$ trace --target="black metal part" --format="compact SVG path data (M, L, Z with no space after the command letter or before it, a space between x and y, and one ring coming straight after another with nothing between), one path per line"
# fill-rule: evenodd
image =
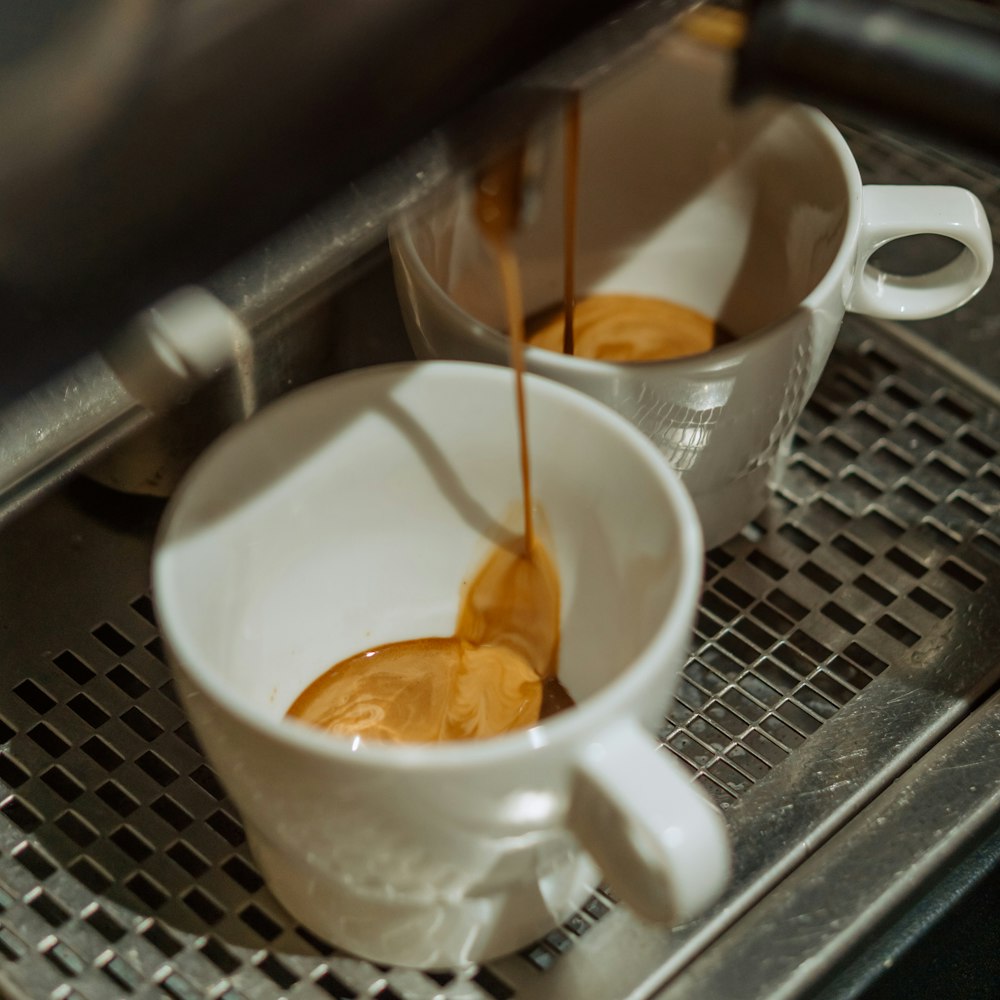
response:
M741 101L763 93L787 96L822 108L960 146L972 154L1000 159L1000 7L965 0L931 3L915 0L758 0L750 5L749 31L739 55L735 95Z
M1000 976L1000 956L996 951L1000 935L1000 830L995 831L947 873L867 947L815 996L814 1000L911 1000L915 997L960 996L965 1000L995 1000Z

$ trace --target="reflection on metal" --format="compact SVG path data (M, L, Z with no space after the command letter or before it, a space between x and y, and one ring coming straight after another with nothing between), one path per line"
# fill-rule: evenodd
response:
M69 372L18 401L0 414L0 524L14 516L58 483L87 465L148 422L149 414L132 399L103 359L94 354Z
M336 291L352 283L372 265L365 257L384 240L387 223L397 213L441 187L452 164L439 139L430 139L206 282L205 301L231 313L233 335L240 340L238 365L221 372L207 388L197 391L219 366L181 363L173 378L164 378L159 392L150 355L134 350L143 337L130 328L108 347L116 370L96 354L0 413L0 522L20 511L89 463L104 458L94 475L115 488L144 493L167 494L188 464L222 429L292 386L331 373L340 332L315 321ZM196 392L195 404L170 421L154 420L152 411L159 411ZM136 317L133 326L147 328L160 303ZM146 432L112 455L114 447L144 426ZM169 376L169 365L159 373Z
M113 450L86 471L98 481L121 491L168 496L192 460L211 440L236 421L249 417L257 408L257 352L253 338L235 315L203 288L191 287L178 290L138 315L121 334L110 343L103 355L124 389L154 418L148 427ZM173 411L185 403L182 415L174 416Z
M1000 762L984 748L997 730L997 703L971 710L1000 679L992 638L1000 626L1000 412L995 391L965 374L959 331L949 332L957 361L946 366L913 335L850 318L824 377L796 430L782 486L765 513L740 536L710 553L691 659L660 737L725 810L737 855L734 883L714 912L671 933L637 921L602 888L576 916L525 952L480 968L427 971L379 968L345 954L290 921L264 886L246 849L241 824L193 739L164 665L148 591L148 553L162 503L117 495L82 480L38 503L0 534L0 604L11 627L0 630L5 695L0 708L0 950L11 995L96 998L128 996L239 998L256 996L565 1000L713 995L800 996L892 905L999 815ZM379 267L323 306L322 280L288 298L312 304L259 322L288 331L344 329L333 366L396 358L404 342L385 269ZM954 168L950 161L913 156L898 165L933 181ZM853 137L867 171L884 171L883 144L859 133ZM979 331L991 321L973 306L952 321ZM1000 206L995 178L974 177L994 214ZM765 934L773 965L756 962ZM985 310L999 286L996 278L981 298ZM215 291L241 317L239 303Z
M1000 722L1000 695L994 695L801 867L777 891L754 908L659 996L660 1000L722 996L779 1000L801 996L823 982L855 947L925 887L1000 815L1000 769L996 761ZM755 960L765 952L769 958L765 964Z

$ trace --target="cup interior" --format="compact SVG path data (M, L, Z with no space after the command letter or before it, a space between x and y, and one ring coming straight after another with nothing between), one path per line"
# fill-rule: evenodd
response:
M681 43L666 44L620 77L582 95L576 276L578 293L614 291L666 298L708 314L738 337L764 329L788 317L812 292L833 264L846 230L850 192L844 152L818 115L798 106L763 102L735 111L729 103L728 59ZM447 202L412 222L405 237L431 282L473 320L495 331L507 328L495 257L473 221L471 182L465 179ZM527 221L518 239L527 314L562 302L564 149L557 123L539 140L545 155L536 217Z
M521 525L519 468L512 375L492 366L439 362L372 369L330 379L289 395L222 438L200 459L171 502L153 561L155 594L165 635L183 669L256 715L278 720L305 686L338 660L385 642L454 634L462 588L495 543L509 542ZM563 622L560 677L577 702L602 690L669 632L673 642L690 627L685 606L692 605L700 577L700 540L693 508L657 451L621 418L580 394L545 380L528 378L529 427L534 489L561 577Z

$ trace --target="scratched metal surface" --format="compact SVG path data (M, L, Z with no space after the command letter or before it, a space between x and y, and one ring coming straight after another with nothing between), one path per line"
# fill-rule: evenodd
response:
M941 740L999 676L989 638L1000 624L1000 422L991 356L999 283L995 278L985 294L950 319L921 329L948 350L943 360L918 336L852 319L797 430L787 476L766 513L742 535L709 554L701 611L683 684L660 733L666 750L677 754L724 809L732 832L737 872L724 902L702 920L671 932L641 924L600 890L575 918L524 952L482 968L428 972L379 967L344 954L291 921L264 886L246 849L239 819L198 750L163 663L148 593L147 562L160 505L111 495L80 481L16 520L0 534L0 738L0 981L11 996L64 998L175 997L547 998L581 1000L647 995L702 955L808 856ZM952 182L975 186L997 223L1000 184L991 174L863 132L848 133L868 180ZM331 315L353 332L344 364L401 356L405 351L385 269L375 272ZM981 361L970 375L952 362Z

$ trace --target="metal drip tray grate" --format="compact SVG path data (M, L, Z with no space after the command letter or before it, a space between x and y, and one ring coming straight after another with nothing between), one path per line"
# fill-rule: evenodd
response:
M698 643L662 735L667 745L697 768L707 786L725 805L771 770L891 666L915 659L930 641L994 596L986 585L1000 558L995 512L1000 498L995 415L971 403L929 369L907 362L872 330L855 321L845 335L798 429L783 485L766 516L746 530L743 538L708 554L709 569L697 629Z
M525 952L481 968L433 972L378 967L344 954L291 921L264 886L245 847L241 823L201 753L179 706L163 659L148 593L147 565L159 503L112 495L80 481L15 521L0 537L0 643L6 688L0 707L0 983L13 995L60 998L149 997L296 998L603 998L648 995L693 958L949 730L1000 677L987 637L1000 626L1000 412L993 397L975 392L919 340L889 328L851 319L797 431L782 486L765 514L739 537L710 553L692 657L661 736L728 813L738 865L730 892L714 913L673 933L640 924L601 889L571 921ZM854 133L855 148L881 170L889 152L910 171L939 160L906 158L893 143ZM997 185L986 174L976 177L979 193L997 212ZM966 309L963 321L982 329L982 315ZM996 282L981 299L988 311Z

